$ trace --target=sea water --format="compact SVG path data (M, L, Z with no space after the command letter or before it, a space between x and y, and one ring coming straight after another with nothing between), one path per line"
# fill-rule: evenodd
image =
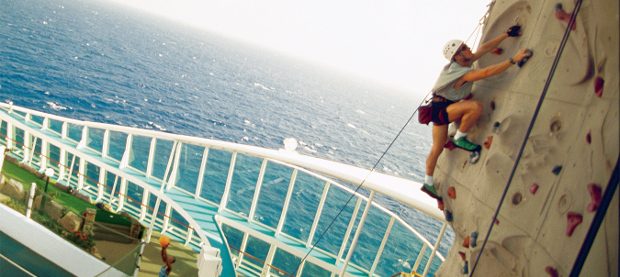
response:
M102 0L26 0L22 1L4 1L0 10L0 100L41 111L77 119L122 125L234 142L274 149L283 148L283 141L288 138L297 139L299 153L338 161L419 181L423 180L426 155L431 147L430 128L420 125L414 120L406 125L425 93L402 91L304 62L267 49L259 48L196 28ZM394 211L433 242L441 225L391 199L377 197L381 204ZM439 249L445 256L453 236L450 232ZM380 158L392 142L392 146L379 163ZM402 134L394 141L401 128Z

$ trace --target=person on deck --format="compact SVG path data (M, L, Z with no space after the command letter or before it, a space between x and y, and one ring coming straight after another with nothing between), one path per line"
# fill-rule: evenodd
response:
M433 124L432 130L433 144L426 161L426 174L424 183L421 190L430 196L439 200L441 199L434 186L433 175L437 161L448 139L448 124L455 121L461 121L459 128L452 141L455 146L470 151L479 151L480 146L471 142L466 138L468 130L474 125L483 112L483 107L480 102L472 100L464 100L471 92L473 82L499 74L515 64L532 55L528 49L522 49L513 57L500 63L480 69L472 69L473 62L497 47L506 38L520 36L520 26L512 26L507 31L496 38L481 45L475 53L461 40L451 40L443 47L443 54L450 62L442 70L433 88L432 118Z
M168 246L167 244L166 246L162 246L161 254L164 264L161 268L159 273L159 277L167 277L171 273L172 269L171 265L176 261L176 258L172 257L168 257L166 249Z

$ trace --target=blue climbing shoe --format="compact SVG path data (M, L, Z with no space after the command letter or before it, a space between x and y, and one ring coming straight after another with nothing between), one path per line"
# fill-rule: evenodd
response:
M421 189L423 192L427 194L431 197L438 200L442 200L441 196L440 198L439 196L434 186L435 185L431 185L424 183Z
M462 137L457 140L454 140L452 141L455 146L462 149L469 151L480 151L481 147L481 146L470 142L465 138L467 137Z

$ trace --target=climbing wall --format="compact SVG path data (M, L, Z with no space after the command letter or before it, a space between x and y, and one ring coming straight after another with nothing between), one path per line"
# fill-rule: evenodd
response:
M577 5L572 0L538 1L505 1L494 2L484 31L483 42L496 37L515 24L522 26L523 36L515 38L508 38L500 44L501 54L487 54L478 61L477 67L481 68L501 62L515 55L519 49L530 48L535 55L521 67L513 66L501 74L475 83L472 98L484 104L484 114L470 131L468 137L474 142L484 145L480 160L474 164L468 163L469 153L459 149L445 150L439 160L435 178L443 198L443 208L456 234L454 244L444 263L434 276L459 276L470 272L476 258L481 255L474 276L568 276L586 235L619 155L619 14L617 1L583 1L567 42L513 177L496 222L492 220L508 181L547 81L571 14ZM618 276L618 192L616 192L581 276ZM482 254L480 248L491 224L495 224ZM456 132L455 126L451 126L451 132Z

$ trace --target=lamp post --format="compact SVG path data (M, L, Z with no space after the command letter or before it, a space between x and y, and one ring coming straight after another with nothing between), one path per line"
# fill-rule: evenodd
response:
M51 168L47 168L45 172L46 177L47 176L45 189L45 193L47 193L48 184L49 182L49 178L53 176L54 174L54 170Z

